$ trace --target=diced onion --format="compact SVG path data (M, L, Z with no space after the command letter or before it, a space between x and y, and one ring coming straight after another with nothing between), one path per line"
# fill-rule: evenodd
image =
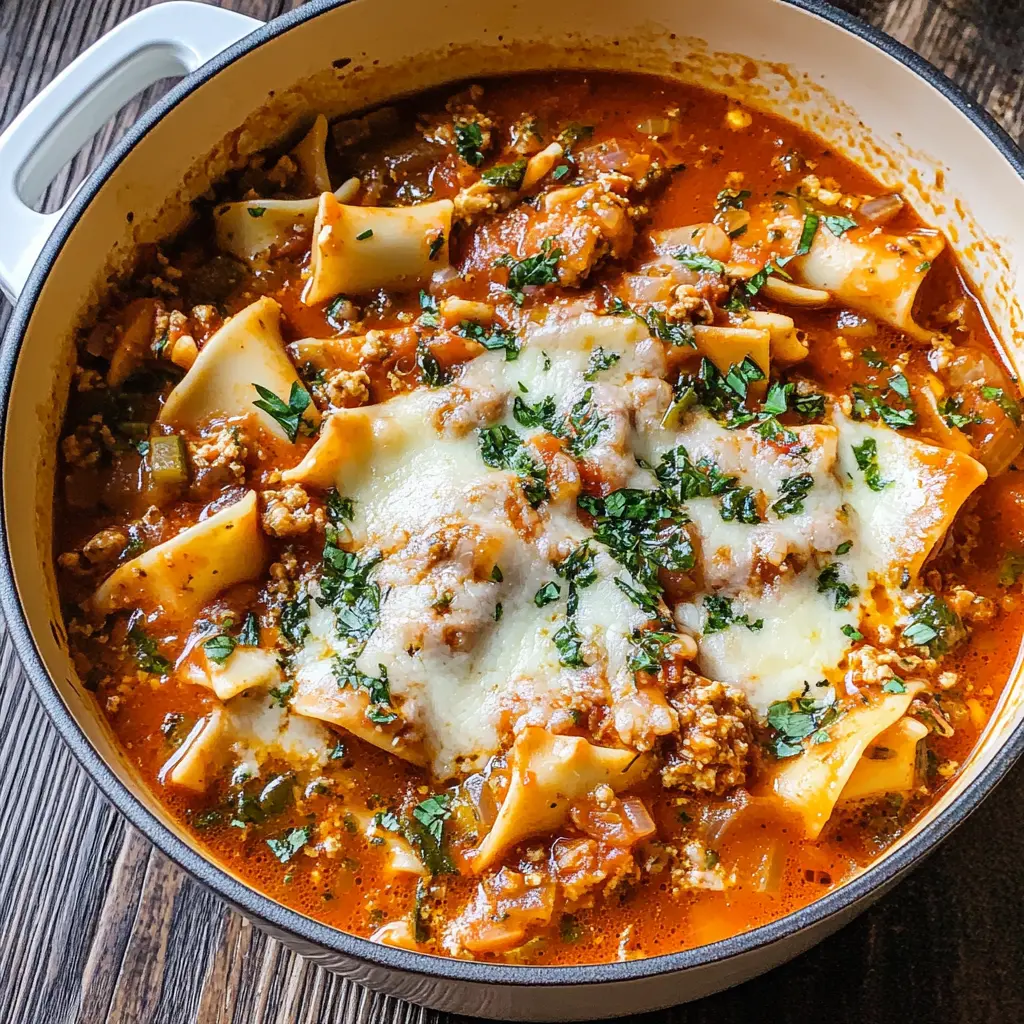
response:
M875 225L884 224L893 219L901 212L905 204L903 198L898 193L894 193L873 198L863 203L858 209L859 219L868 221Z
M669 298L672 290L679 282L668 276L651 276L640 274L629 274L624 277L623 281L625 288L625 301L630 304L645 303L655 303L665 301ZM692 270L687 273L693 274Z
M673 123L668 117L649 117L642 121L637 126L637 130L643 134L654 137L659 137L671 133L673 127Z
M622 809L631 826L633 833L637 839L642 839L656 832L656 826L645 805L638 797L627 797L622 800Z

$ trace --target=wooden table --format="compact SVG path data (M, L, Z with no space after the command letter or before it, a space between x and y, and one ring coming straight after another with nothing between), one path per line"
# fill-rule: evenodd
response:
M176 869L108 807L64 747L40 709L5 637L0 648L0 1024L96 1024L103 1021L137 1024L403 1024L410 1021L454 1024L455 1019L364 992L298 957L261 933ZM730 1024L767 1021L912 1022L916 1024L1020 1024L1024 1019L1024 813L1024 768L1019 767L982 809L907 882L845 930L792 963L733 991L647 1018L648 1024L679 1021ZM1024 135L1024 7L1016 0L846 0L843 5L920 51L990 110L1019 141ZM0 0L0 127L83 48L150 0ZM155 94L134 102L78 156L50 189L47 208L54 208ZM231 0L230 6L265 20L294 5L283 0ZM0 330L10 312L0 310Z

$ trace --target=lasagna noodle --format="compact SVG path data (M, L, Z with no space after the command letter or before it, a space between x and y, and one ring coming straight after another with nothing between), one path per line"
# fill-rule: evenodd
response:
M120 566L98 587L91 600L92 609L103 614L134 607L151 601L164 613L185 621L220 593L237 583L258 577L267 564L267 545L259 524L256 492L251 490L240 500Z
M295 368L285 352L280 332L280 306L273 299L263 297L250 304L226 322L203 346L194 364L169 395L160 412L158 422L182 429L198 430L212 421L253 416L266 431L285 442L290 440L283 426L273 416L253 405L260 397L254 385L259 384L288 405L293 386L301 383ZM314 430L321 420L315 404L310 400L301 418L308 430Z

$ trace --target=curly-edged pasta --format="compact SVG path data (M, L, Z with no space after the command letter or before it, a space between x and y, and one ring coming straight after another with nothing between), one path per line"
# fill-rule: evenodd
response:
M453 203L448 199L406 207L385 208L344 205L328 192L320 196L314 227L309 279L302 300L308 304L321 303L342 294L361 295L378 288L413 289L428 282L433 273L448 266Z

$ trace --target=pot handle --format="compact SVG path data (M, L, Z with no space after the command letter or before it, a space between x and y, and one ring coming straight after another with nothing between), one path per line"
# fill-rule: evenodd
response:
M53 213L38 213L31 207L60 170L128 99L162 78L191 73L222 50L260 26L263 22L234 12L188 0L173 0L155 5L128 18L78 56L29 103L0 136L0 290L14 303L45 243L67 206Z

